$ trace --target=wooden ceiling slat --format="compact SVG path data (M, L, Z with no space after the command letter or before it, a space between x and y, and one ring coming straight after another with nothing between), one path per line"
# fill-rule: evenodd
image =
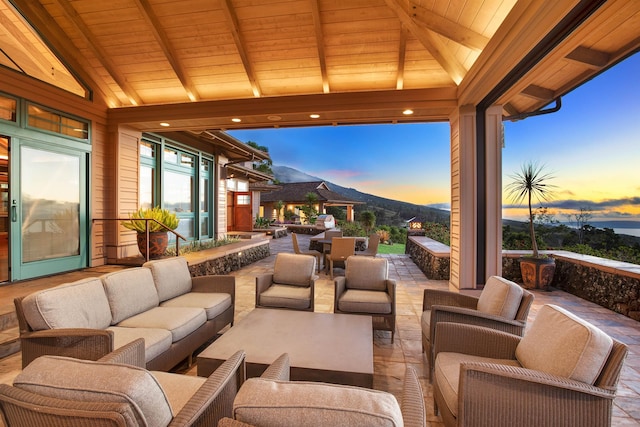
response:
M408 34L408 31L404 25L401 26L398 54L397 79L396 77L396 89L400 90L403 89L404 83L404 72L406 57L406 46Z
M244 67L254 95L256 97L261 97L261 91L258 83L253 71L241 34L238 20L230 0L221 0L221 4L227 19L227 23L233 36L241 60Z

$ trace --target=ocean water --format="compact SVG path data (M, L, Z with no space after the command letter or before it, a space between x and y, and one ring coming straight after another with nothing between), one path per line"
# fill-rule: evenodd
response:
M614 232L617 234L624 234L633 236L640 237L640 228L613 228Z

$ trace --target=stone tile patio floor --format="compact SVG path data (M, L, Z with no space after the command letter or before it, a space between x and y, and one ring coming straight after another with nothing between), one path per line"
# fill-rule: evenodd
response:
M441 419L433 412L432 388L425 376L426 368L421 349L420 317L422 306L422 294L424 288L448 289L448 281L428 280L407 255L379 255L387 258L390 262L389 277L397 280L397 329L395 342L391 345L389 332L376 332L374 336L374 388L391 392L399 396L406 365L414 366L420 375L428 414L428 425L433 426L442 426ZM535 298L528 321L532 321L541 305L551 303L561 306L592 323L629 346L630 350L623 369L617 397L614 403L612 426L640 426L640 323L562 291L554 290L550 292L534 291ZM271 256L232 273L236 278L236 322L255 307L255 276L271 271L277 252L292 252L291 237L270 240ZM43 288L89 276L96 276L124 267L118 266L103 266L65 274L7 285L0 288L0 312L11 310L13 298L18 295L24 295ZM322 272L316 282L315 307L316 312L333 312L333 284L326 273ZM10 382L20 369L20 354L0 359L0 382ZM301 247L307 247L309 236L299 235ZM188 374L195 374L195 367L177 369ZM335 275L343 274L343 270L335 269Z

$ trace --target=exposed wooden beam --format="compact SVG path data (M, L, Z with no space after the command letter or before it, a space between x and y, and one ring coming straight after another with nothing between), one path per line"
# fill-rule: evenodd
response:
M323 35L321 18L318 4L318 0L310 0L315 31L318 54L322 78L323 90L324 93L329 93L330 89L328 76L326 62L326 57L324 49L324 35Z
M134 105L139 105L143 104L142 100L134 89L129 83L124 76L119 73L116 65L111 61L110 56L101 46L99 42L74 8L71 3L65 0L52 0L52 2L61 8L67 18L75 28L78 35L83 39L87 46L93 53L97 59L123 91L129 100Z
M585 64L593 68L598 69L602 68L608 65L610 60L610 56L608 53L599 51L581 46L579 46L566 56L566 58L575 61Z
M227 20L231 32L246 73L252 88L253 93L255 97L261 97L261 90L256 78L240 31L239 22L231 1L232 0L222 0L220 3Z
M121 103L119 98L104 81L98 73L90 66L86 62L86 60L75 47L67 35L43 6L40 2L35 2L31 0L12 0L13 4L25 18L34 28L38 28L39 33L46 44L53 49L59 60L63 63L92 89L100 94L104 102L114 107Z
M466 27L430 11L422 6L412 3L411 8L411 14L415 21L433 31L455 42L474 50L483 50L489 42L488 38Z
M183 86L188 96L191 101L196 101L200 99L198 92L194 83L178 59L177 51L173 48L170 40L166 33L162 28L160 21L157 17L148 1L149 0L134 0L142 15L147 22L149 31L152 33L163 51L173 70Z
M422 27L413 19L397 0L385 0L386 4L393 10L401 21L408 29L421 43L430 53L449 75L454 82L458 84L462 81L467 71L459 62L443 42L432 31Z
M522 94L529 97L543 101L552 101L555 97L555 92L550 89L531 84L522 91Z
M399 45L398 66L397 76L396 89L401 90L404 86L404 71L406 56L406 45L408 34L407 28L403 25L401 25Z

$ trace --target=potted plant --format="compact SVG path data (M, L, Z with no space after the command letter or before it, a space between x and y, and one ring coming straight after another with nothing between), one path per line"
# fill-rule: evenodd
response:
M137 232L137 241L139 250L145 258L152 259L160 257L164 254L168 244L168 230L175 230L178 226L179 220L176 214L157 206L152 208L141 208L129 215L129 219L121 222L124 227ZM147 226L149 234L149 241L147 246ZM147 247L149 248L149 253L147 257ZM145 221L145 219L151 219L151 221Z
M522 165L521 171L511 176L513 180L506 188L508 192L508 198L517 204L521 204L526 198L528 204L529 214L529 231L533 255L520 258L520 266L524 287L528 288L549 290L555 270L555 260L551 257L539 254L534 225L534 215L532 207L532 200L547 201L552 197L554 186L548 183L554 176L544 171L544 166L534 162L529 162Z

